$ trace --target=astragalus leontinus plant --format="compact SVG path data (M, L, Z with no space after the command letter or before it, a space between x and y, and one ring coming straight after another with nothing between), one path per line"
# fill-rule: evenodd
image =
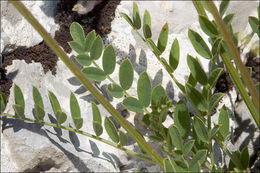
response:
M146 10L141 18L137 4L133 2L133 16L131 17L124 13L119 13L129 23L137 34L148 46L190 103L195 111L193 117L189 112L187 104L181 99L175 106L169 99L164 87L160 84L152 88L150 77L146 71L140 74L137 84L137 98L130 95L127 91L132 87L134 76L133 67L129 59L124 60L119 66L119 82L110 77L116 67L116 52L111 44L104 48L102 39L93 31L86 35L79 23L73 22L70 27L70 33L73 39L69 44L73 50L77 53L76 60L83 68L79 69L32 15L20 1L10 1L41 35L47 43L61 59L78 79L107 110L121 126L123 129L117 128L109 118L105 117L103 123L100 112L96 104L92 102L93 129L96 134L92 134L80 130L84 124L81 114L81 109L76 97L72 92L68 101L70 105L70 111L75 127L68 127L63 125L67 118L57 98L53 92L49 91L48 96L58 124L55 124L45 121L45 113L42 97L37 88L33 86L34 111L37 119L26 118L24 114L25 105L22 89L14 84L14 91L15 103L13 107L16 115L11 115L4 112L7 102L4 93L0 94L0 115L45 125L60 128L87 136L100 141L124 151L132 155L159 165L167 172L199 172L203 171L218 172L224 172L223 168L215 163L213 149L213 141L219 143L223 150L231 158L227 170L239 172L247 171L249 163L249 155L247 146L241 151L230 152L223 143L229 134L229 114L225 105L220 110L217 124L212 125L211 117L217 104L225 94L212 92L224 68L215 68L216 59L221 57L224 63L259 128L259 96L256 92L256 88L260 89L259 84L255 87L252 82L240 59L236 36L233 32L231 22L234 15L229 13L223 17L229 1L222 1L218 11L213 2L209 1L202 2L198 1L193 2L199 14L199 21L201 28L213 43L211 49L196 31L189 29L187 34L196 52L202 57L211 60L212 65L208 76L196 58L188 54L186 59L190 72L189 78L185 84L181 84L174 76L174 72L178 67L180 53L179 42L177 38L173 41L168 59L161 57L167 45L169 27L167 23L163 25L156 44L151 38L152 34L151 14ZM108 92L115 98L123 98L122 104L128 110L143 116L142 120L145 127L151 132L148 138L159 143L162 155L149 145L142 134L119 114L116 110L92 84L90 80L101 82L107 79L111 82L107 87ZM128 138L125 131L137 142L140 152L131 151L124 147L128 144ZM259 35L259 15L258 18L250 17L249 22L253 31ZM175 112L171 117L174 123L167 128L163 123L169 115L169 110ZM105 129L111 140L103 139L102 134ZM209 20L205 9L212 13L214 20ZM95 62L102 57L102 67ZM202 92L196 89L196 85L202 86ZM234 60L237 68L234 67L230 60Z

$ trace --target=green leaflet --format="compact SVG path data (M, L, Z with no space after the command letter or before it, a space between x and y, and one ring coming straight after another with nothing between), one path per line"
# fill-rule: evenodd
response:
M210 97L209 110L208 109L209 113L209 114L214 110L217 104L222 98L225 94L223 93L216 93Z
M224 141L227 136L229 132L229 115L226 107L225 106L225 105L221 108L218 121L218 124L222 125L221 126L219 130L219 133L222 140Z
M92 111L93 121L99 123L101 125L102 124L102 120L101 115L99 109L95 103L93 102L91 102L92 107Z
M102 125L94 121L93 122L93 128L96 135L97 136L98 136L102 135L103 131L103 129Z
M119 129L118 132L119 130L119 137L120 145L125 146L128 144L128 137L123 131Z
M227 26L229 24L229 22L230 24L233 19L235 15L236 14L232 13L227 15L226 15L223 20Z
M210 130L209 135L210 139L213 139L217 133L220 127L220 125L216 125Z
M258 37L260 37L260 28L259 25L260 27L259 21L260 20L255 17L249 16L249 23L253 31L253 32L257 33Z
M121 87L125 90L128 90L132 85L134 76L134 72L133 69L132 64L129 59L125 59L127 60L124 60L120 66L119 73L119 79Z
M156 88L155 86L152 92L151 99L151 103L152 105L156 105L159 101L161 97L167 96L167 94L163 87L161 87L163 86L159 84L158 86L157 84Z
M67 117L67 116L64 112L60 111L56 111L58 112L55 114L58 124L62 124L66 121Z
M160 50L159 50L155 44L152 39L148 38L147 37L146 41L148 44L148 45L156 56L160 56L161 54Z
M192 159L189 163L189 167L190 171L195 168L192 167L196 166L196 164L198 161L200 165L203 164L206 158L207 154L207 150L200 150L198 151L197 151L195 155L194 155Z
M120 98L123 97L124 93L123 95L123 90L119 85L115 84L110 84L107 86L107 90L109 93L110 94L114 97L116 98Z
M212 46L211 52L214 58L215 57L218 55L220 47L220 44L222 39L220 38L219 38L215 40Z
M187 83L185 86L186 93L188 96L193 105L199 110L203 112L207 111L208 105L206 101L206 97L205 99L202 94L189 84Z
M112 74L114 71L116 64L116 56L115 51L112 45L108 45L105 49L103 55L102 61L103 69L106 75L107 74Z
M192 86L195 87L197 83L197 80L195 79L194 78L191 73L190 73L187 83L188 83Z
M85 52L89 52L91 49L93 43L96 37L96 34L94 30L90 32L89 32L86 37L85 41L84 50Z
M103 41L101 37L99 35L94 41L90 50L90 56L92 60L96 60L99 59L100 55L101 56L103 49Z
M132 97L128 97L124 99L122 103L122 105L128 109L128 110L139 113L143 113L143 107L139 100L135 99L137 98Z
M12 105L14 110L15 110L15 113L19 116L25 115L24 114L24 108L22 106L15 104Z
M211 21L209 21L209 19L207 17L203 16L199 16L199 21L201 28L204 32L206 34L210 37L214 37L213 38L217 36L219 34L217 29Z
M171 164L168 158L164 159L163 162L164 172L174 172L173 166Z
M33 94L33 98L35 105L37 105L43 109L44 111L44 106L43 101L41 95L39 91L36 87L33 86L33 92L32 90Z
M81 54L79 55L75 58L78 63L83 66L89 66L91 63L91 59L89 55L85 54Z
M0 113L4 112L5 108L6 108L7 102L5 94L2 92L0 92Z
M241 150L240 161L242 165L241 165L243 170L246 170L248 168L249 164L249 158L250 160L249 156L248 147L246 147L248 146L244 147L242 151Z
M216 84L217 81L223 70L223 68L218 68L214 69L213 71L211 71L208 81L208 82L210 85L212 89Z
M174 159L169 157L171 164L172 164L175 171L176 172L188 172L188 166L186 162L182 160L174 160Z
M182 139L186 139L189 136L190 132L190 116L188 110L188 108L184 101L180 100L177 104L174 110L174 123L178 130L182 138Z
M183 147L183 150L182 151L184 156L185 156L190 153L191 150L194 145L195 141L196 140L191 140L187 142L186 142Z
M79 54L84 54L84 52L85 54L84 47L79 44L79 43L75 41L72 41L68 42L68 43L71 48L72 49Z
M83 121L81 117L81 114L79 105L77 99L73 93L71 91L70 98L70 109L72 118L75 125L77 129L80 129L82 127Z
M170 66L166 60L165 58L164 60L163 56L161 59L160 57L160 61L161 63L164 67L169 73L173 73L174 71L171 66Z
M161 30L160 34L158 39L157 46L161 53L163 53L167 45L168 37L168 23L165 23Z
M107 132L109 136L112 140L113 142L118 143L119 141L118 131L117 130L113 122L107 117L105 117L104 125Z
M34 106L34 110L37 118L39 119L37 120L43 120L45 115L45 113L44 109L43 109L39 106L35 104Z
M134 26L136 29L140 29L141 27L141 20L139 10L137 5L134 1L133 3L133 22Z
M138 98L140 102L144 107L148 107L150 103L151 98L152 86L151 81L147 73L148 72L143 72L139 77L137 85L137 92Z
M194 126L196 133L200 140L206 143L207 143L209 139L208 132L205 125L201 119L196 116L194 118Z
M229 3L229 0L222 0L219 8L219 12L221 16L223 16L225 12L228 7Z
M174 145L175 145L177 149L182 151L183 148L183 144L181 136L176 126L175 125L171 125L169 128L169 132L168 133L170 134L171 140L173 144Z
M101 69L94 67L89 67L82 69L82 71L84 74L88 79L100 82L106 79L106 74Z
M134 26L134 25L132 21L128 15L126 13L120 12L120 14L133 28Z
M187 55L187 63L189 68L191 72L193 77L200 83L203 85L206 85L208 83L208 79L206 74L205 72L198 61L196 59L189 55Z
M149 12L146 10L145 10L143 18L143 29L144 37L146 38L150 38L152 37L151 26L151 18Z
M83 29L79 23L75 22L73 22L70 26L70 33L74 41L76 42L83 47L85 43L85 34L83 30Z
M22 92L19 86L15 84L14 85L14 90L15 104L19 105L20 106L24 109L25 106L23 93Z
M173 70L175 70L177 67L179 63L180 50L179 45L177 38L176 38L173 43L171 47L169 58L169 63Z
M198 54L207 59L211 59L212 57L212 55L209 48L205 42L200 35L196 32L190 29L189 28L188 35L188 36L194 48Z
M57 98L54 94L53 92L49 91L48 90L49 99L51 103L52 108L55 115L56 117L57 112L62 110L61 109L61 108Z

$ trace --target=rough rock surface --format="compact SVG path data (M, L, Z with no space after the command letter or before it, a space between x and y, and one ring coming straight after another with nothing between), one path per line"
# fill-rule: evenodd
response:
M1 165L1 172L12 171L45 171L49 172L62 171L80 172L93 171L97 172L114 171L128 171L136 169L152 172L157 172L161 170L159 167L129 156L122 152L105 144L80 135L46 126L42 126L6 118L2 118L2 128L3 132L1 136L1 154L2 158ZM47 90L53 91L59 100L64 111L68 115L70 115L69 104L69 97L70 91L74 92L78 98L84 123L82 131L93 133L92 126L92 114L90 102L95 100L91 94L74 78L72 74L60 60L57 64L57 71L54 77L49 71L45 75L41 66L39 63L27 64L23 61L15 60L12 65L7 67L8 73L17 73L13 80L16 84L20 86L24 94L26 105L25 116L33 118L32 108L33 104L31 89L33 84L39 89L43 97L46 113L45 121L53 121L53 113L47 95ZM132 1L122 1L116 11L116 16L112 24L112 32L103 38L106 45L111 44L115 47L117 54L117 67L115 71L111 76L115 81L119 81L118 76L118 68L122 61L128 57L131 61L134 67L135 75L133 87L129 91L132 95L136 97L136 85L139 75L146 70L150 76L152 80L153 87L161 83L166 87L167 92L174 103L183 98L182 94L156 59L152 53L133 31L129 25L119 15L120 11L131 14L132 10ZM199 25L197 19L197 12L190 1L180 2L180 1L148 2L137 1L142 15L145 9L151 12L152 22L153 39L156 40L163 24L169 22L169 42L165 52L162 56L168 59L170 47L174 39L178 38L180 44L181 54L179 66L174 73L175 78L181 83L185 83L189 74L189 70L186 63L186 55L198 56L191 44L187 36L187 32L188 28L195 30L201 34L206 41L207 36L199 29ZM36 40L24 40L23 35L20 31L18 36L14 34L9 40L10 44L30 46L39 43L41 39L38 37L35 38L31 31L27 33L26 38ZM219 105L216 113L212 120L217 121L218 110L224 103L232 111L236 110L240 112L240 108L235 108L234 104L237 97L237 92L233 89L225 96ZM118 104L121 100L111 98L106 92L105 87L110 82L106 81L100 84L96 84L100 90L114 106L119 107ZM12 87L9 101L6 112L12 114L14 113L11 105L14 103L13 92L13 87ZM208 72L209 62L205 58L200 58L200 62L206 72ZM109 114L103 107L99 105L101 112L103 118ZM231 115L233 129L238 127L234 115ZM134 124L134 114L130 113L126 118ZM138 152L137 147L131 143L128 148ZM246 140L244 136L237 143L237 147L240 147L242 142ZM70 117L69 117L65 125L74 125ZM220 155L220 164L223 164L224 160ZM14 28L18 31L17 26L9 26L12 30ZM108 139L108 136L105 132L102 137ZM37 14L41 10L35 5ZM244 14L244 11L238 11L240 16ZM46 22L48 23L51 18L46 17ZM254 10L255 6L252 8L251 4L247 7ZM22 27L31 27L27 23ZM40 4L44 2L41 1L34 1ZM218 147L213 148L218 152ZM100 60L97 64L101 64ZM252 139L255 138L255 133Z

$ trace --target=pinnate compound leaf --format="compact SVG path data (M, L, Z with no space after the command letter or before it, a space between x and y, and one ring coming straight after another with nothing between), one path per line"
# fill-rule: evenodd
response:
M83 66L89 66L91 63L91 59L89 55L85 54L81 54L79 55L75 58L78 63Z
M253 32L257 33L258 37L260 37L260 31L259 24L260 26L259 22L259 19L255 18L257 17L249 16L249 23L253 31Z
M133 28L134 26L134 25L131 19L126 13L120 12L120 14Z
M61 108L57 98L54 94L53 92L49 91L48 90L49 99L51 103L52 108L55 115L56 117L57 112L60 111L61 113Z
M21 106L17 104L14 104L12 105L14 110L15 110L15 113L19 116L25 115L24 114L24 108Z
M101 115L99 109L95 103L93 102L91 102L92 108L93 122L95 122L101 125L102 124L102 120Z
M160 53L164 52L165 48L166 48L168 39L168 23L167 23L162 27L158 40L157 45L158 49L162 52Z
M171 125L169 128L168 134L169 132L171 139L171 140L173 144L174 145L175 145L177 149L182 151L183 147L183 144L181 136L176 126L175 125Z
M163 85L158 84L160 85L158 85L155 87L154 88L152 92L151 100L151 104L154 105L156 105L159 101L161 97L163 97L167 96L167 94L165 90L162 86Z
M222 140L224 141L227 136L229 132L229 116L227 108L225 106L225 105L221 108L218 120L218 124L222 125L221 126L219 130L220 135Z
M207 59L211 59L212 57L212 55L209 48L205 42L200 35L196 32L190 29L189 28L188 35L188 36L194 48L198 54Z
M15 84L14 85L14 90L15 104L20 106L24 109L25 108L24 97L22 92L20 88L20 87Z
M190 116L188 110L188 108L184 101L180 100L177 104L174 110L174 123L178 130L182 138L182 139L186 139L189 136L190 132Z
M2 92L0 92L0 113L4 112L5 108L6 108L7 102L5 94Z
M195 155L193 157L189 164L190 171L191 169L191 168L197 164L198 161L201 166L204 162L206 158L207 154L207 150L200 150L198 151L197 151Z
M184 156L185 156L190 153L191 150L194 145L195 141L196 140L191 140L187 142L186 142L183 147L183 150L182 151Z
M223 16L228 7L229 3L229 0L222 0L219 8L219 12L221 16Z
M45 113L44 109L41 109L43 108L38 105L36 103L34 106L34 110L37 118L39 119L37 120L43 120L45 115Z
M217 104L222 98L225 94L223 93L216 93L210 97L209 112L210 113L213 111Z
M143 107L139 100L135 99L137 98L132 97L128 97L124 99L122 103L122 105L128 109L128 110L139 113L143 113Z
M98 136L102 135L103 131L103 129L102 125L94 121L93 122L93 128L96 135L97 136Z
M33 86L33 92L32 90L33 94L33 99L36 106L37 104L40 108L44 109L44 106L43 101L41 95L39 91L36 87Z
M125 59L127 60L124 60L120 66L119 73L119 79L121 87L125 90L127 90L132 86L134 75L133 67L132 64L129 59Z
M140 29L141 27L141 20L138 6L137 6L136 2L133 2L133 22L134 26L136 29Z
M165 58L161 57L163 58L160 58L160 61L161 63L164 67L169 73L173 73L174 71L170 65L168 63Z
M79 23L75 22L73 22L70 26L70 33L74 41L76 42L83 47L85 43L85 34L83 29Z
M235 15L235 13L231 13L231 14L226 15L223 20L225 23L227 25L232 22L233 19Z
M84 50L84 51L89 52L90 52L92 45L96 37L96 34L94 30L90 32L87 34L85 41Z
M140 102L144 107L148 107L150 103L151 98L152 86L151 81L147 73L148 72L143 72L139 77L137 85L137 92L138 98Z
M249 156L248 147L247 146L241 151L240 160L240 161L242 165L241 165L243 170L246 170L248 168L249 164L249 158L250 160Z
M214 69L213 71L211 71L208 82L210 85L212 89L216 84L217 81L223 70L223 68L218 68Z
M71 48L72 49L79 54L84 54L84 52L85 54L84 47L79 44L79 43L75 41L72 41L68 42L68 43Z
M188 97L194 106L199 110L203 112L205 112L207 110L208 106L207 102L206 101L206 100L201 93L189 84L187 83L185 86L186 93L188 96Z
M112 74L114 71L116 63L116 56L115 51L112 45L110 45L106 47L104 51L102 61L103 69L106 75L107 74Z
M206 85L208 82L207 76L205 72L198 61L196 59L189 55L187 55L187 63L189 68L191 72L193 77L200 83L203 85Z
M150 38L152 37L151 26L151 18L149 12L146 10L145 10L143 18L143 29L144 37L146 38Z
M208 134L208 132L205 125L201 119L196 116L194 118L194 127L197 135L200 140L207 143L209 139Z
M176 170L174 170L172 165L171 164L169 160L169 158L167 158L163 160L164 173L165 172L173 172Z
M56 111L58 112L55 114L58 124L61 124L65 122L67 118L67 116L64 112L60 111Z
M177 38L176 38L173 43L171 47L169 58L169 63L173 70L175 70L177 67L179 63L180 51L179 44Z
M88 68L84 68L82 71L83 73L88 79L100 82L106 79L106 74L101 69L94 67L86 67Z
M107 117L106 116L104 123L105 128L109 136L112 140L113 142L118 143L119 141L118 131L117 130L113 122Z
M100 55L101 56L103 49L103 41L101 37L99 35L94 41L90 51L90 56L93 61L93 59L95 60L99 59Z
M201 28L204 32L206 34L209 36L214 38L215 37L218 35L218 31L214 25L207 17L203 16L200 15L199 17L199 21Z
M128 137L122 130L118 130L119 132L119 137L120 145L125 146L128 144Z
M110 94L114 97L116 98L120 98L123 97L124 93L123 95L123 90L119 85L115 84L110 84L107 86L107 90L109 93Z

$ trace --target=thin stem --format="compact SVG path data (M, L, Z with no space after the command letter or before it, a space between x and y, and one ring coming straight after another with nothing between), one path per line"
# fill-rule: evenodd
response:
M199 15L204 16L208 18L208 17L204 9L204 8L199 0L192 0L193 3Z
M160 166L163 167L163 159L145 140L119 113L104 97L92 84L89 79L87 79L83 73L80 70L71 60L67 55L60 47L56 40L54 40L51 36L34 17L26 7L19 1L14 1L10 0L10 1L16 8L26 19L39 33L43 38L45 42L49 45L56 54L57 56L61 58L61 59L71 71L80 81L91 93L97 101L103 105L106 109L115 119L139 144Z
M256 104L256 108L258 111L256 112L260 112L259 105L260 107L260 102L258 94L256 89L250 77L246 68L243 64L241 60L240 55L234 43L230 34L229 33L226 25L222 19L215 5L212 1L205 1L217 24L223 37L223 38L226 42L234 60L236 65L240 71L241 73L241 75L247 86L252 97ZM259 121L255 123L257 123L259 128L260 128L260 123ZM255 121L257 118L255 117L254 117ZM259 119L259 113L258 115L258 119ZM228 70L230 70L229 67Z
M54 124L52 123L39 120L35 120L28 118L23 117L21 116L17 116L5 113L2 113L2 115L10 118L18 119L31 122L34 123L40 124L48 126L60 128L66 130L73 132L89 137L107 144L111 146L126 152L127 153L139 158L140 158L153 163L157 163L150 158L143 155L137 153L133 151L129 150L118 144L116 144L112 142L102 138L95 135L93 135L84 131L79 130L75 129L65 126L58 124Z

